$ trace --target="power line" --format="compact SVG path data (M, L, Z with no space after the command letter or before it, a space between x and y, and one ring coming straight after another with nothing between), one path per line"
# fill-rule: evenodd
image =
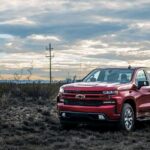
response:
M52 49L51 43L49 43L49 47L45 49L49 51L49 56L45 56L48 57L49 57L49 75L50 85L52 82L52 58L55 56L52 56L52 52L53 48Z

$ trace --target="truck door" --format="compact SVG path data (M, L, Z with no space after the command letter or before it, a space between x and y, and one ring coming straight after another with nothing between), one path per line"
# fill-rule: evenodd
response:
M138 82L140 81L144 81L145 85L138 89L139 95L139 97L137 99L138 112L143 116L143 114L146 118L146 116L150 116L150 83L147 75L145 71L143 70L139 70L136 75L136 77L135 81L138 88Z

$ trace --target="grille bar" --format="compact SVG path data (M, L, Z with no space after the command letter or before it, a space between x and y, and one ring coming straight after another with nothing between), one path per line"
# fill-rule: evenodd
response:
M64 93L68 93L77 94L103 94L103 91L81 91L69 90L65 90Z

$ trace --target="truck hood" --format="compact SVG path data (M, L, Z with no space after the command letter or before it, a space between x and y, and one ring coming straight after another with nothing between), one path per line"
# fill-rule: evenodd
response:
M64 90L79 90L83 91L82 90L88 91L92 91L107 90L118 90L118 89L121 85L122 84L116 83L106 83L102 82L104 83L100 82L102 83L98 82L87 82L89 83L85 82L78 82L80 83L76 83L68 84L63 86Z

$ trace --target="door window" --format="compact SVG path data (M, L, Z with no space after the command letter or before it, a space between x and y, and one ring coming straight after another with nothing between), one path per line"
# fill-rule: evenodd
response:
M138 71L136 78L136 85L138 85L138 82L141 81L147 81L147 78L144 71L143 70L139 70L141 71Z

